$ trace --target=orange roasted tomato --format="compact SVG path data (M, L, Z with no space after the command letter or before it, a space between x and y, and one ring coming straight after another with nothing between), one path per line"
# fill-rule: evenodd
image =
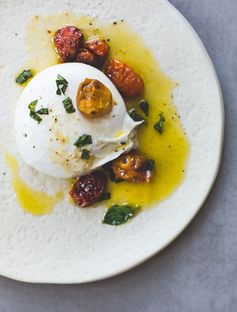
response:
M144 91L144 85L143 81L139 75L130 67L127 65L116 59L111 59L113 60L108 61L105 66L105 73L111 80L115 85L121 94L125 97L131 98L135 98L141 95Z
M77 97L77 106L80 112L85 116L89 118L97 118L102 117L108 114L112 109L112 95L109 89L103 84L99 81L95 79L90 79L86 78L80 85L78 90Z
M118 180L122 180L130 182L150 182L152 177L152 172L147 167L147 160L145 156L139 152L134 150L126 154L121 155L119 158L115 159L112 163L112 169L116 179Z

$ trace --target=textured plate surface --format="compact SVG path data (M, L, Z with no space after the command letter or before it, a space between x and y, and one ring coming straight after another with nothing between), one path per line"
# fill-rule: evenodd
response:
M40 8L36 0L14 1L0 1L0 26L5 39L1 41L0 68L1 91L0 102L0 221L0 274L16 279L31 282L64 283L79 283L101 279L120 273L140 263L165 247L181 232L199 210L211 187L218 171L222 147L223 131L223 107L221 93L215 72L208 56L199 39L185 19L165 0L130 1L124 0L116 0L102 0L88 1L70 0L66 2L62 0L46 1ZM24 65L25 54L23 37L26 21L33 15L48 14L67 10L74 11L79 14L97 16L108 21L124 17L144 39L155 55L165 73L181 85L174 92L175 104L181 116L183 125L189 137L191 150L185 180L175 193L157 207L141 214L126 226L118 227L102 226L101 221L105 207L87 210L70 208L65 209L64 203L60 203L51 215L37 218L23 212L18 205L11 187L10 171L3 157L3 151L7 150L19 159L14 137L13 124L17 93L13 78L19 68L19 64ZM20 162L22 175L33 185L42 182L42 189L49 188L55 191L59 187L60 181L52 179L45 184L44 177L34 171L30 171L24 164ZM2 172L8 172L4 177ZM12 23L5 23L8 19Z

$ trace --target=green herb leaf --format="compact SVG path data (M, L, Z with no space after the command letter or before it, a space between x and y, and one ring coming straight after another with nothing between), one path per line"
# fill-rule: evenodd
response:
M111 198L111 194L108 192L106 193L102 193L101 197L100 197L99 201L109 200Z
M159 114L160 118L159 120L154 126L155 130L159 132L161 135L164 131L164 125L165 119L163 115L163 113L161 113Z
M38 99L34 101L29 104L28 107L30 111L30 117L37 121L39 124L42 120L42 118L38 115L48 115L49 113L48 108L42 108L39 110L35 112L35 109L38 102Z
M21 84L25 83L29 78L33 77L33 73L32 73L31 69L27 70L24 70L18 75L16 79L15 78L16 83Z
M58 74L56 82L57 89L56 93L57 95L61 95L61 94L65 95L67 87L68 87L68 81L63 77L59 74Z
M112 168L111 168L109 172L109 177L112 182L116 183L120 183L124 182L124 180L119 178L116 178L115 174Z
M37 104L38 103L38 99L33 101L28 105L28 108L32 111L34 111Z
M116 178L115 174L112 168L112 162L108 162L110 163L107 163L101 167L106 171L107 171L108 174L111 181L115 183L119 183L124 182L124 180Z
M30 117L37 121L39 124L42 120L42 119L35 111L31 110L30 111Z
M155 161L153 159L149 159L148 161L147 159L146 169L150 171L152 171L155 167Z
M41 108L40 110L36 111L37 114L44 115L48 115L49 113L48 108Z
M145 120L141 115L137 113L135 109L130 109L128 113L131 118L135 121L137 122L141 121L145 121Z
M145 115L148 116L149 112L149 106L148 102L147 102L144 100L142 100L139 105L141 110L142 110Z
M121 205L115 204L108 209L104 217L103 222L103 223L111 225L120 225L127 222L130 218L134 217L136 209L128 205Z
M83 134L84 135L80 136L74 144L76 146L79 148L86 145L92 144L92 139L91 135Z
M90 157L90 151L86 149L83 149L82 151L81 158L85 160L88 160Z
M63 99L63 104L65 109L67 113L74 113L76 111L73 105L72 101L70 97L67 97L64 101Z

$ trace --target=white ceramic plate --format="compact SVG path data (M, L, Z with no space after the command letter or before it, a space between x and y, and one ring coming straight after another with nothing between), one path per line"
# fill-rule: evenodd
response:
M5 276L28 282L67 283L80 283L102 279L122 272L144 261L168 245L187 225L197 213L211 188L218 170L221 156L223 133L223 105L220 87L212 64L200 40L187 22L166 0L143 1L133 0L68 0L70 1L58 0L45 1L41 7L36 0L18 0L0 1L0 26L4 38L0 43L0 72L1 84L0 107L0 186L0 273ZM180 83L180 87L175 90L174 99L190 141L191 150L185 180L175 193L157 207L141 214L125 226L119 227L105 226L100 223L104 212L103 207L94 210L76 209L72 207L65 208L65 203L59 204L51 215L38 218L25 213L18 206L11 184L10 173L1 151L6 149L20 159L16 147L13 129L14 112L17 98L17 92L13 79L19 66L24 66L24 58L25 54L23 37L25 24L32 15L51 13L70 10L83 14L96 15L107 20L125 18L142 37L153 52L166 74ZM39 178L44 183L42 176L33 174L21 162L21 174L27 173L32 184ZM1 175L4 171L8 172L6 176ZM16 31L19 35L15 36Z

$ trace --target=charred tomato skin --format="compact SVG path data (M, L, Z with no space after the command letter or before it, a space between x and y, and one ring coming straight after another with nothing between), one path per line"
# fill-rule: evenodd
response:
M107 186L107 177L101 170L97 170L97 171L90 173L79 178L77 180L73 186L69 193L75 203L81 207L88 207L99 201Z
M59 55L61 63L70 62L75 60L78 50L82 47L84 38L83 33L81 30L76 27L72 26L67 26L57 30L54 37L54 42L56 50Z
M120 92L124 97L131 98L135 98L141 95L144 91L144 83L141 77L129 66L116 59L112 59L105 64L105 68L104 71L105 73L115 85Z

